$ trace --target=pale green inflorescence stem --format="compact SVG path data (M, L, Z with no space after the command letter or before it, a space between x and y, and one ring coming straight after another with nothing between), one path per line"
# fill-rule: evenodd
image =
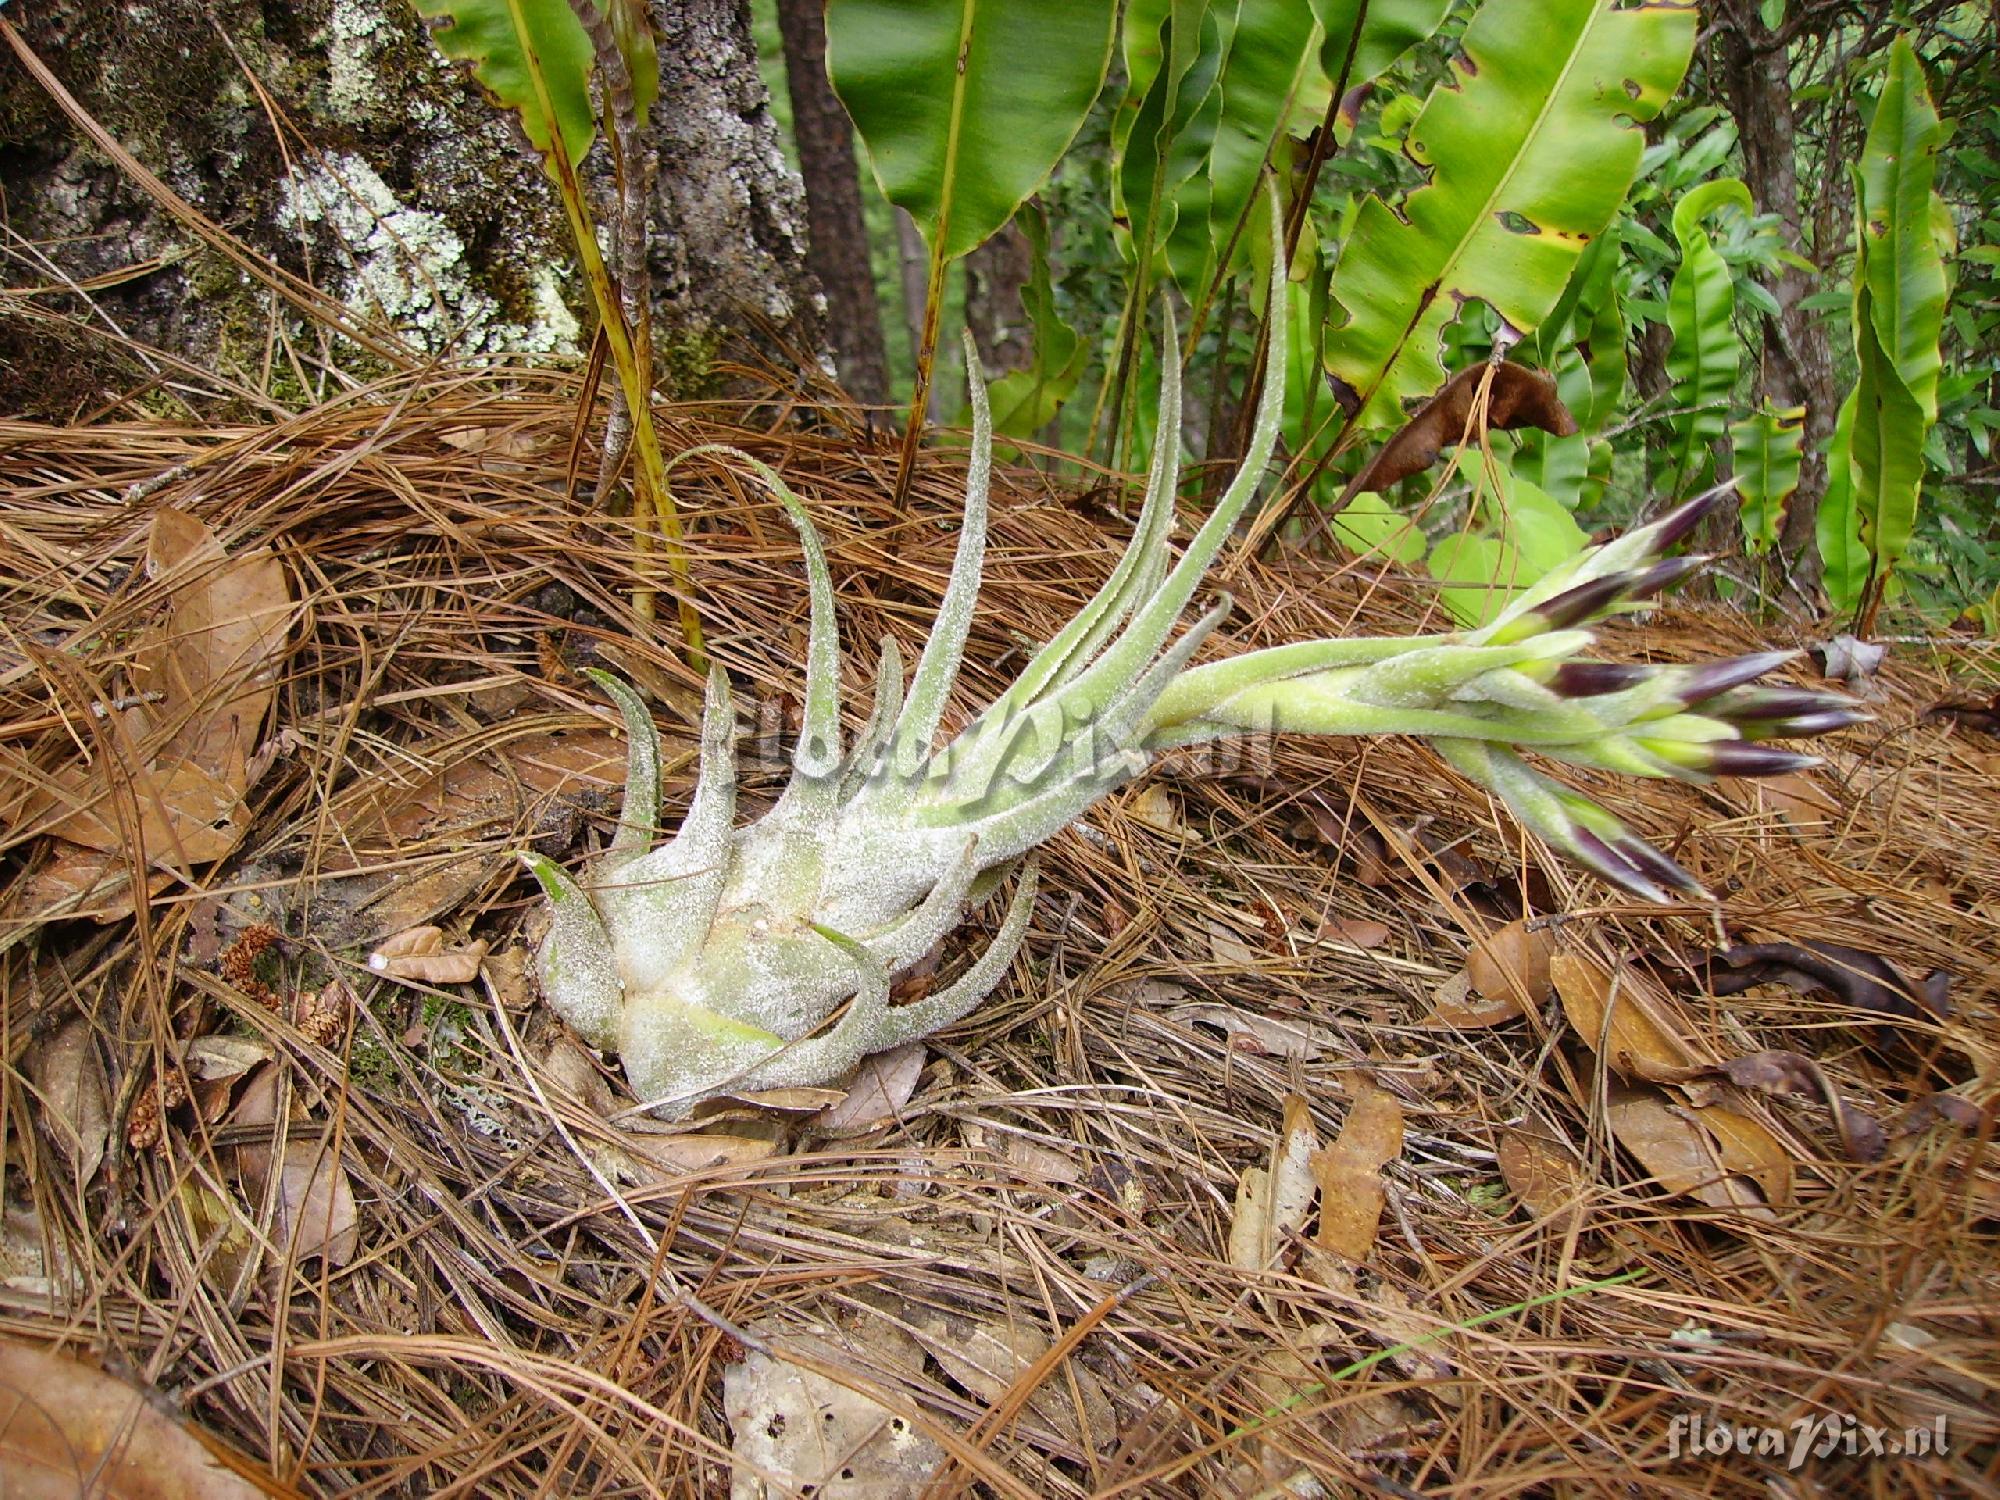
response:
M894 643L884 642L870 720L851 747L842 745L840 663L830 571L806 509L777 473L747 455L713 448L756 475L780 501L801 537L811 604L804 719L786 792L762 819L735 827L734 709L720 668L708 679L697 790L676 834L655 848L660 782L658 738L646 705L617 678L594 674L621 708L631 742L624 808L610 847L579 880L539 856L524 856L548 896L552 922L536 963L544 995L590 1044L617 1052L643 1101L672 1113L719 1092L832 1081L867 1056L957 1022L1000 981L1026 933L1037 883L1032 851L1168 748L1258 732L1422 736L1548 844L1647 900L1701 887L1601 807L1532 766L1520 754L1643 776L1763 774L1811 763L1762 741L1835 729L1864 717L1834 695L1749 685L1789 656L1773 652L1695 666L1635 667L1586 660L1591 621L1639 602L1698 564L1662 557L1720 497L1713 494L1562 566L1479 631L1392 639L1311 641L1190 665L1230 609L1226 598L1173 638L1203 575L1256 493L1276 440L1286 360L1285 319L1273 319L1260 404L1242 468L1177 560L1170 560L1182 401L1168 314L1155 450L1133 539L1109 579L1000 697L944 746L935 739L971 634L985 549L992 432L983 385L973 381L974 432L962 534L936 622L907 689ZM912 1005L889 1004L891 980L937 944L1012 871L1019 875L996 934L959 978ZM1273 254L1270 307L1283 308L1284 263Z

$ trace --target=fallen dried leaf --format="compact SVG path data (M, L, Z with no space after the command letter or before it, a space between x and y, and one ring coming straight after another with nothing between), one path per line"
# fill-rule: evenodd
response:
M665 1185L704 1170L764 1160L776 1154L782 1142L775 1136L748 1136L714 1132L656 1133L625 1130L618 1132L629 1161L618 1163L628 1180L645 1185Z
M434 985L474 983L488 947L484 940L476 940L460 948L446 949L442 931L434 926L422 926L405 930L384 940L369 956L368 965L372 971L399 982Z
M1268 1270L1289 1241L1299 1233L1310 1212L1316 1187L1311 1162L1319 1141L1304 1100L1296 1095L1287 1096L1282 1131L1272 1150L1269 1167L1246 1167L1239 1182L1228 1238L1229 1263L1244 1271Z
M1473 982L1470 970L1463 970L1439 985L1434 995L1432 1011L1419 1024L1443 1026L1464 1030L1480 1029L1504 1023L1525 1014L1520 998L1511 994L1478 1003L1469 1003Z
M1761 983L1781 983L1803 992L1824 991L1855 1008L1876 1014L1909 1019L1942 1019L1950 1014L1950 974L1935 969L1919 981L1911 981L1894 965L1879 955L1836 944L1815 941L1800 944L1768 943L1738 945L1713 956L1725 968L1710 970L1710 990L1718 996L1734 995Z
M1466 963L1474 991L1490 1002L1513 998L1523 1007L1538 1007L1550 988L1550 962L1554 949L1554 933L1546 926L1531 929L1525 920L1516 920L1482 937L1475 936Z
M1478 439L1475 421L1481 389L1486 389L1485 427L1490 430L1513 430L1531 426L1558 436L1572 435L1579 429L1558 396L1553 376L1514 362L1476 363L1463 369L1415 412L1347 486L1340 503L1361 492L1380 492L1410 476L1428 469L1446 447Z
M1357 1263L1365 1261L1374 1244L1386 1198L1380 1169L1401 1154L1404 1131L1403 1111L1394 1096L1355 1076L1350 1082L1354 1105L1333 1144L1313 1155L1311 1163L1320 1191L1320 1219L1315 1242L1320 1248L1336 1252Z
M1773 1050L1744 1055L1712 1066L1688 1070L1687 1078L1721 1077L1740 1088L1771 1094L1796 1095L1818 1098L1829 1106L1849 1160L1861 1162L1879 1160L1887 1144L1882 1127L1870 1116L1841 1097L1819 1063L1796 1052ZM1684 1082L1685 1078L1670 1076L1657 1081Z
M1501 1133L1496 1152L1502 1176L1517 1200L1538 1220L1553 1221L1564 1215L1580 1218L1592 1185L1579 1158L1567 1145L1542 1131L1527 1127L1509 1127Z
M1156 781L1147 784L1129 803L1128 810L1132 817L1141 823L1166 835L1177 837L1185 835L1188 830L1182 821L1178 807L1171 793L1160 783Z
M275 1053L271 1045L256 1038L232 1035L214 1034L196 1038L187 1043L183 1056L183 1066L193 1079L204 1081L228 1080L241 1076L257 1065L273 1058Z
M1229 1035L1232 1048L1280 1056L1296 1056L1309 1061L1321 1056L1325 1035L1303 1026L1218 1003L1196 1003L1174 1007L1168 1017L1183 1024L1212 1026Z
M1570 1025L1585 1043L1602 1054L1607 1064L1624 1077L1657 1080L1706 1066L1706 1060L1695 1055L1670 1023L1658 990L1629 965L1621 968L1616 980L1595 960L1576 954L1555 954L1550 963L1550 972Z
M1329 918L1323 921L1318 932L1318 940L1366 950L1382 947L1390 941L1393 931L1388 924L1373 919L1341 918Z
M1244 969L1254 967L1260 959L1259 950L1247 943L1233 928L1211 918L1207 925L1211 954L1216 962L1232 969Z
M39 1122L71 1170L78 1190L90 1185L104 1157L110 1126L108 1085L92 1029L84 1017L78 1015L32 1045L27 1060L27 1073L40 1099Z
M1710 1114L1674 1102L1656 1090L1614 1084L1606 1105L1606 1118L1615 1136L1665 1191L1691 1197L1711 1207L1743 1209L1767 1218L1770 1212L1747 1179L1734 1173L1724 1161L1716 1140L1704 1126L1717 1123L1713 1118L1698 1124L1697 1116Z
M899 1120L920 1079L927 1056L927 1048L917 1041L865 1058L839 1100L823 1109L810 1123L818 1133L837 1138L866 1133Z
M730 1500L775 1500L775 1495L807 1493L829 1500L916 1500L928 1490L931 1474L946 1456L943 1449L909 1422L865 1394L785 1359L786 1352L844 1369L922 1368L922 1351L907 1333L879 1318L870 1320L863 1335L821 1326L813 1334L789 1336L775 1357L753 1349L723 1371L724 1409L733 1436Z
M328 1141L288 1141L280 1168L278 1219L272 1238L274 1243L289 1252L290 1263L297 1266L322 1255L331 1267L345 1266L358 1246L358 1211L349 1176Z
M0 1427L0 1486L9 1497L93 1496L114 1500L251 1500L267 1491L242 1476L256 1472L248 1459L234 1458L227 1468L191 1430L161 1413L144 1392L68 1358L20 1344L0 1343L0 1393L4 1393L5 1421ZM274 1478L270 1493L281 1492Z
M1040 1329L1021 1324L978 1323L927 1309L905 1317L921 1344L948 1376L990 1407L1008 1397L1026 1374L1047 1352L1052 1341ZM1090 1452L1114 1439L1117 1425L1110 1403L1092 1372L1073 1359L1051 1369L1026 1402L1027 1410L1047 1427Z

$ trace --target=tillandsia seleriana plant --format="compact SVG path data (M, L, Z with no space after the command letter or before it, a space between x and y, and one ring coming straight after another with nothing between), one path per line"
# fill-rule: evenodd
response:
M1797 770L1814 760L1760 742L1847 726L1863 716L1834 695L1749 686L1790 654L1769 653L1696 666L1636 667L1587 660L1590 622L1627 607L1694 571L1701 559L1662 557L1709 509L1710 496L1562 565L1478 631L1404 638L1316 640L1189 666L1230 608L1226 597L1173 639L1200 579L1259 487L1282 409L1286 343L1283 318L1274 320L1253 438L1240 471L1177 561L1168 558L1178 474L1181 395L1172 353L1164 360L1157 445L1134 537L1106 584L1000 696L944 746L934 742L973 621L987 527L992 426L978 381L963 528L946 594L906 693L896 645L885 640L866 729L843 751L839 711L841 673L829 569L808 513L775 472L739 454L781 500L801 536L811 599L804 719L788 787L768 814L741 829L734 824L733 708L721 669L709 674L696 793L676 835L656 848L660 746L647 708L622 682L596 674L623 711L631 741L625 802L611 847L577 880L540 855L524 855L553 908L537 967L544 996L590 1044L618 1052L637 1095L673 1114L714 1093L830 1082L870 1053L922 1037L962 1018L998 984L1027 930L1037 880L1032 851L1168 749L1225 736L1278 732L1422 736L1546 842L1644 899L1702 893L1695 880L1600 806L1530 766L1520 752L1636 775L1688 779ZM892 976L921 958L1015 868L1020 873L997 935L960 977L915 1004L889 1004ZM1272 255L1272 307L1284 307L1284 257Z

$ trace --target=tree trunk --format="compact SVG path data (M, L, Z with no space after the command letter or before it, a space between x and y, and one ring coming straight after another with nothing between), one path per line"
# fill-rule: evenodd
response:
M888 369L880 306L876 292L850 120L830 87L825 68L824 0L777 0L777 19L783 42L794 135L806 197L810 264L826 296L828 334L843 385L858 401L879 405L888 402Z
M593 314L554 191L511 119L487 104L468 74L441 58L406 0L323 0L299 6L260 0L46 0L2 13L73 95L144 167L246 244L430 353L580 352ZM0 301L0 408L65 418L147 378L122 334L292 405L336 388L318 369L331 363L362 379L380 371L362 351L297 317L166 213L83 136L5 46L0 48L0 201L12 233L39 246L46 262L11 276L17 284L104 283L95 289L40 297L38 315ZM662 89L652 117L662 164L654 206L653 286L661 383L669 389L706 379L706 361L723 332L765 322L805 348L817 343L818 300L804 262L800 187L785 167L751 46L743 0L660 0Z
M1023 291L1033 270L1033 247L1017 225L1012 222L966 257L966 319L988 378L1025 368L1033 357L1033 336L1023 304Z
M1762 368L1763 391L1776 406L1806 408L1804 455L1799 485L1786 509L1778 549L1795 582L1810 592L1821 574L1815 527L1827 480L1824 449L1834 430L1839 400L1824 320L1801 305L1819 288L1819 277L1787 264L1769 289L1780 308L1776 317L1765 317ZM1792 248L1822 266L1835 248L1818 236L1808 238L1795 167L1795 115L1786 48L1775 40L1751 3L1735 0L1716 32L1722 85L1737 125L1746 183L1759 210L1779 215Z

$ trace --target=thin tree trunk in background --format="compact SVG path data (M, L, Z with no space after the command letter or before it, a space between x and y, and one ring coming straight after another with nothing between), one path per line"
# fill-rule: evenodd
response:
M913 364L920 348L925 317L929 257L921 233L908 213L900 208L895 213L898 237L900 278L904 315ZM926 419L934 424L944 421L942 388L935 371L926 404Z
M1833 433L1839 401L1824 319L1801 305L1820 288L1820 279L1796 266L1784 266L1770 289L1780 311L1764 320L1762 391L1779 407L1803 406L1806 411L1804 456L1799 485L1789 504L1780 532L1779 550L1798 585L1810 591L1821 576L1815 525L1828 480L1823 449ZM1746 183L1759 210L1780 216L1790 247L1821 265L1834 248L1820 236L1808 237L1795 164L1796 123L1786 47L1777 44L1752 3L1736 0L1716 34L1722 86L1738 129Z
M827 332L843 384L855 398L870 405L888 402L888 370L880 307L876 294L851 125L828 80L825 68L824 0L776 0L777 19L783 42L795 140L806 193L810 264L827 298Z
M966 319L988 379L1028 367L1033 355L1033 336L1021 297L1032 271L1034 249L1019 228L1012 223L967 256Z

